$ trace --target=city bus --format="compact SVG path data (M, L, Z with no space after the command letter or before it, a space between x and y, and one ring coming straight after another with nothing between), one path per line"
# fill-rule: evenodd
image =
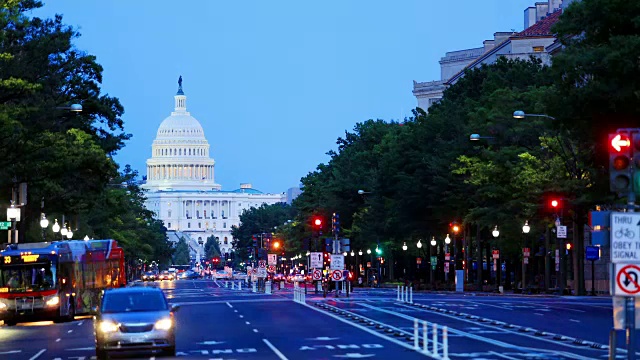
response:
M113 240L71 240L36 243L7 244L4 250L0 251L0 318L7 325L14 325L19 322L37 320L52 320L56 322L69 321L77 314L89 314L97 307L103 289L126 286L123 249Z

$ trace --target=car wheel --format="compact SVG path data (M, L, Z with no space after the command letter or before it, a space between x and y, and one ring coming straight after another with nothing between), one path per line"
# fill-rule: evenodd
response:
M170 356L175 357L176 355L176 349L174 345L173 347L171 347L164 349L162 353L166 356Z
M96 359L99 360L106 360L108 359L108 355L106 351L97 347L96 348Z
M4 324L7 326L14 326L18 323L16 321L10 320L4 320Z

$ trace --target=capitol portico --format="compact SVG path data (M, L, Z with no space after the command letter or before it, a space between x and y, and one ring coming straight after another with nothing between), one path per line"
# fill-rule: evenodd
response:
M142 187L147 190L145 204L148 209L155 212L156 216L163 221L171 241L178 241L180 237L185 237L190 247L190 251L198 260L203 255L204 243L209 236L217 237L222 254L233 252L231 231L232 227L240 224L240 216L244 210L264 204L273 204L286 201L285 194L267 194L252 188L250 184L241 184L237 190L223 191L220 184L215 183L214 172L215 162L210 156L210 147L200 123L187 111L186 104L187 98L182 89L182 79L180 78L178 91L174 98L174 111L159 126L156 138L152 145L152 157L147 160L147 181Z

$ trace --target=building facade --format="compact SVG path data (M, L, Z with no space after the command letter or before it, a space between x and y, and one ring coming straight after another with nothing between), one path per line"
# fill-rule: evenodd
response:
M550 48L554 43L555 39L549 28L558 20L563 7L567 7L571 0L549 0L541 2L536 2L535 5L524 10L524 30L520 32L496 32L493 39L484 41L482 47L449 52L439 61L441 69L441 79L427 82L413 82L413 94L416 98L419 107L426 111L443 97L443 93L448 86L453 84L463 77L465 70L479 67L485 64L494 63L500 57L505 57L509 59L528 59L532 56L541 59L543 63L549 65L552 52Z
M192 256L199 262L204 253L204 244L211 235L218 241L222 254L233 252L231 229L240 224L240 216L244 210L264 204L272 204L286 202L286 194L268 194L252 188L251 183L241 184L238 189L227 191L222 190L222 185L215 183L215 161L210 156L210 147L200 123L187 111L186 104L187 98L183 91L180 79L178 92L174 97L175 104L174 111L159 125L156 138L152 145L152 156L147 161L147 174L146 181L142 186L146 191L145 207L155 213L157 218L162 220L168 231L169 241L177 242L182 236L186 239Z

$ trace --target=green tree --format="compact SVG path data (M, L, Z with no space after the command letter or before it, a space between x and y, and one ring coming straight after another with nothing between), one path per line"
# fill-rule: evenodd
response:
M218 238L217 238L212 235L207 238L204 249L205 251L205 258L207 259L211 259L214 257L220 257L221 255L221 251L219 245Z
M179 241L177 242L173 256L173 263L177 265L184 265L190 263L189 250L187 243L184 237L181 237Z

